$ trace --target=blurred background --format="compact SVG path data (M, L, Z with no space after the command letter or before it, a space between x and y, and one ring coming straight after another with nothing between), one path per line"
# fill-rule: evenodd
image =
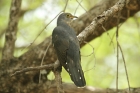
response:
M63 10L66 3L66 0L23 0L21 9L22 9L20 20L18 25L18 29L17 38L15 45L16 47L14 54L17 57L21 55L27 51L32 47L37 45L42 42L45 38L51 35L53 30L56 25L56 15L57 15ZM109 35L105 33L99 37L93 40L81 48L81 62L84 72L87 83L87 85L96 87L105 88L115 88L116 86L116 80L117 52L115 32L116 32L116 28L112 28L109 32L108 30ZM135 15L135 16L128 19L125 23L121 24L121 26L119 30L119 37L118 39L121 46L126 63L130 85L132 87L140 87L140 72L139 74L140 68L140 12L136 14ZM79 16L83 14L91 8L98 4L101 0L88 0L69 0L68 4L66 8L66 12L69 12L77 16ZM2 48L4 44L4 32L8 24L9 16L9 12L11 0L0 0L0 58L1 60L1 56ZM128 87L128 83L124 66L124 63L122 58L122 54L119 50L119 88L126 88ZM64 69L62 73L63 81L66 82L72 82L68 74ZM49 79L54 79L54 74L50 72ZM52 20L53 20L45 29L43 28ZM28 46L34 41L35 40L36 41L31 45L33 46L27 47ZM80 7L78 2L82 2L80 3ZM113 43L110 43L112 39ZM38 35L38 37L36 40L35 39ZM41 33L40 35L38 34Z

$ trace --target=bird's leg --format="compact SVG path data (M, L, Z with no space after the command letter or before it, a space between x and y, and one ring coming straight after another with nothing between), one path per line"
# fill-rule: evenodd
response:
M60 64L59 60L56 60L54 64L54 70L56 70L60 65Z
M58 93L64 93L64 92L62 84L61 72L58 70L54 70L56 71L53 71L55 76L56 86L57 84L57 89Z
M62 83L61 73L62 67L60 64L59 60L57 60L54 65L54 70L53 71L55 76L55 80L57 88L58 93L64 93Z

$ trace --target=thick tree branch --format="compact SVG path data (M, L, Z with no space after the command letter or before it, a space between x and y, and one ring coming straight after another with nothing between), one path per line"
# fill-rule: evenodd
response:
M21 0L12 0L11 2L10 13L8 26L6 30L5 37L5 42L4 47L2 52L3 60L5 60L9 59L13 57L13 55L15 44L16 38L17 28L19 17L20 10L21 4Z
M84 28L85 30L85 27L89 26L95 17L96 17L102 13L106 10L107 10L111 7L109 6L113 6L118 0L104 0L96 6L92 8L86 13L81 16L76 20L73 22L73 26L74 28L77 32L77 34L81 33L81 30L82 32ZM137 2L140 0L130 0L129 4L125 6L121 12L122 19L120 19L120 23L125 22L128 18L132 16L139 11L140 11L140 3ZM106 30L108 30L116 26L117 24L117 18L116 16L118 15L114 15L114 16L109 17L106 22L105 22L102 24ZM94 33L90 34L85 40L89 42L90 41L97 37L98 37L104 33L105 32L103 28L101 26L97 26L94 30ZM81 44L84 45L84 44L85 43Z
M68 93L117 93L116 90L117 89L110 89L108 88L109 89L104 89L96 88L91 86L87 86L84 88L77 88L74 84L68 83L63 83L63 87L65 92ZM57 90L56 86L53 86L49 88L47 92L48 93L53 93L57 91ZM139 87L137 88L130 88L131 92L132 93L139 93L140 92L140 88ZM129 93L128 88L124 89L119 89L118 92L121 93Z
M115 5L106 11L105 11L100 15L93 19L93 20L90 25L85 28L78 36L78 38L81 44L89 35L90 35L94 33L95 33L95 29L100 25L107 21L109 17L111 17L116 14L120 11L122 10L126 3L125 1L127 0L119 0Z
M57 68L60 64L58 60L57 61L51 64L43 65L43 66L29 67L22 69L18 69L18 71L17 71L13 74L10 76L18 75L16 74L20 74L30 71L34 71L39 70L37 71L44 69L50 69L55 70L53 69Z
M54 68L54 63L50 64L41 66L33 67L28 67L21 70L17 69L19 70L17 71L13 74L10 76L18 75L16 74L20 74L30 71L34 71L39 70L37 71L44 69L50 69Z

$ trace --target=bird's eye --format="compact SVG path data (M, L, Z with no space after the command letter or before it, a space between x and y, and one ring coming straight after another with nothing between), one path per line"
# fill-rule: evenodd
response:
M68 19L70 16L68 13L67 15Z

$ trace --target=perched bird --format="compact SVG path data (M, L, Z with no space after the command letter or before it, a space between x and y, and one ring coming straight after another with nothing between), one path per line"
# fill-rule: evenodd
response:
M60 14L60 15L57 20L57 27L54 28L52 35L52 42L55 50L57 54L58 59L61 65L61 67L63 66L67 72L68 72L70 76L72 81L74 82L77 87L84 87L86 85L86 81L85 80L83 71L80 63L81 63L80 51L80 47L79 42L76 36L76 34L74 30L70 25L70 22L74 19L72 18L76 18L78 17L71 15L73 14L67 13L64 13Z

